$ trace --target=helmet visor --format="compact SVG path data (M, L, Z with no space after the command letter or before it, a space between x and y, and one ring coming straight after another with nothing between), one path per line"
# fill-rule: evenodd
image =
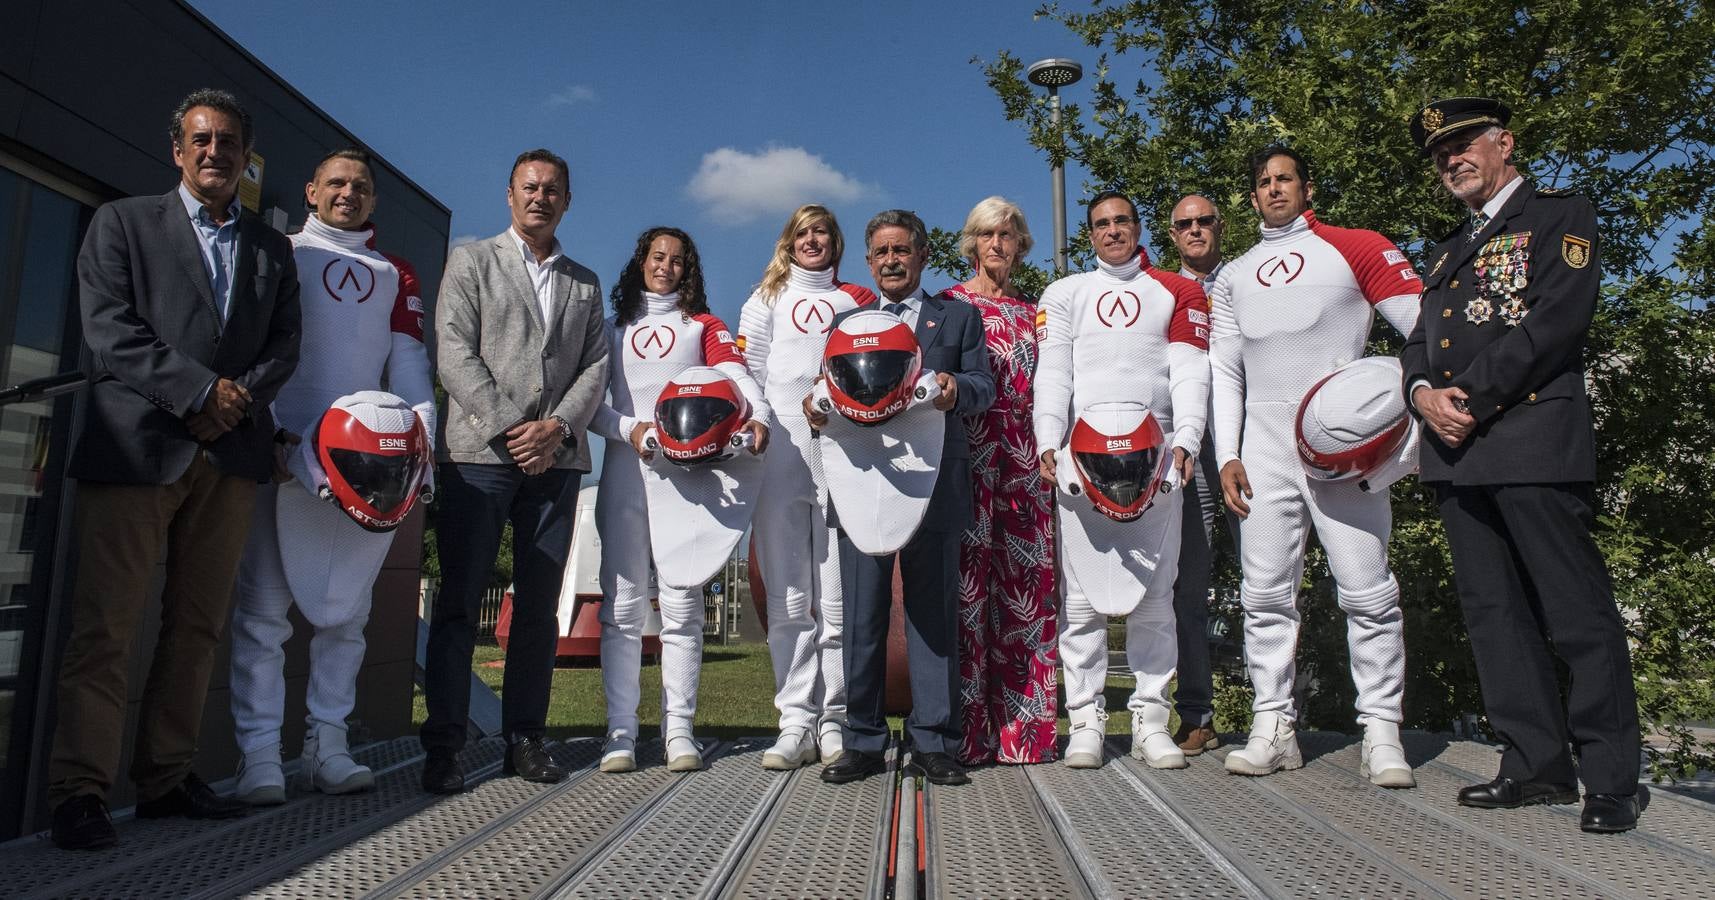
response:
M692 396L688 397L673 397L659 403L656 410L658 425L674 441L681 444L688 444L704 436L718 424L737 413L737 407L728 399L717 397Z
M404 503L416 486L414 476L417 470L418 457L414 455L380 455L350 449L328 448L326 453L340 475L358 496L379 513L388 513Z
M1079 452L1074 455L1091 489L1119 507L1128 507L1136 503L1151 487L1162 452L1158 447L1119 454Z
M832 384L848 397L865 406L874 407L887 395L902 386L909 372L916 355L908 350L873 350L868 352L848 354L832 357L827 360L827 372Z

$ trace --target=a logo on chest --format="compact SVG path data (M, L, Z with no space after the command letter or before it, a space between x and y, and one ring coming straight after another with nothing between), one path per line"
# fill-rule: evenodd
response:
M1131 291L1115 292L1104 292L1096 303L1096 315L1101 324L1110 329L1119 329L1128 328L1137 323L1141 316L1142 303L1138 295Z
M632 351L638 359L665 359L676 344L677 338L676 331L669 325L640 326L632 331L629 342Z
M830 330L835 312L832 303L825 299L807 297L797 301L791 309L791 318L794 325L801 333L825 333Z
M322 275L323 285L329 295L338 302L350 301L360 303L370 298L376 288L376 276L369 267L348 259L335 258L325 266Z
M1305 257L1296 251L1272 256L1263 261L1256 270L1256 277L1259 283L1266 287L1271 287L1289 284L1301 275L1305 266Z

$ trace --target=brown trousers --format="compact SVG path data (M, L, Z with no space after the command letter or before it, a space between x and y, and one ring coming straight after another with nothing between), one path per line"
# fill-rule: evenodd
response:
M82 793L105 795L116 780L127 713L130 654L143 622L163 544L167 551L160 629L143 692L130 774L140 800L158 797L175 787L191 770L214 656L222 638L257 487L252 480L223 474L199 452L186 473L170 485L79 483L74 521L78 551L72 623L60 670L57 726L49 766L49 803L53 806Z

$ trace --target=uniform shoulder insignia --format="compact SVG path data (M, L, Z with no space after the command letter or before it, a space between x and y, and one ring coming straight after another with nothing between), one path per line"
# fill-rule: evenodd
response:
M1574 188L1567 187L1565 188L1542 188L1537 191L1538 196L1552 198L1564 199L1581 197L1583 195Z

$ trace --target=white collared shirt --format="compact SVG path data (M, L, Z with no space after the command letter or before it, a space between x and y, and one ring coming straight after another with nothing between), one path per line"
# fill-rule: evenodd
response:
M536 298L545 328L552 326L554 298L553 275L555 265L563 256L560 242L556 238L550 256L538 263L534 253L516 230L509 228L508 233L516 240L527 274L530 278L536 294Z
M1516 175L1482 206L1481 213L1491 221L1500 211L1510 197L1522 183L1522 175Z
M901 319L915 332L917 327L922 301L926 296L925 292L920 288L910 296L897 301L888 298L884 295L879 298L879 307L886 311L890 304L897 303L903 304L904 308L899 314Z

